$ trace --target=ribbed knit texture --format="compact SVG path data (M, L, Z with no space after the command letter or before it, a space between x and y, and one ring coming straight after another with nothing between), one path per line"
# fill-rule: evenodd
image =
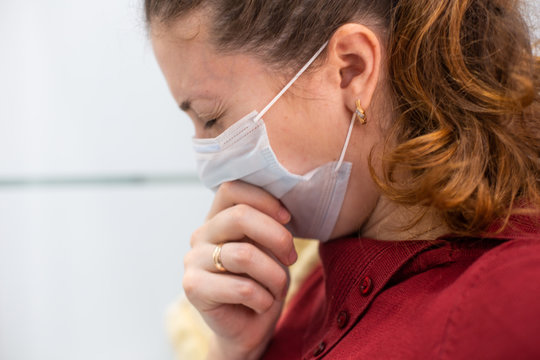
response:
M537 219L515 217L510 228L500 234L489 238L462 238L447 236L435 241L382 241L364 238L345 238L321 244L319 249L322 263L308 278L279 321L274 337L263 359L267 360L308 359L505 359L540 359L540 233Z

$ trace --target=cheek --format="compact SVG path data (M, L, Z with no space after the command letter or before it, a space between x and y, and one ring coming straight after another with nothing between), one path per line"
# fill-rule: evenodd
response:
M297 125L295 120L286 115L281 116L278 114L273 114L273 117L265 121L270 144L279 161L286 169L295 174L303 174L313 168L315 160L309 145L309 139L314 133L302 131Z
M347 127L340 128L329 123L317 123L315 119L296 117L287 114L281 115L276 113L272 118L265 122L271 146L278 159L283 166L292 173L302 175L325 163L338 160L346 137Z

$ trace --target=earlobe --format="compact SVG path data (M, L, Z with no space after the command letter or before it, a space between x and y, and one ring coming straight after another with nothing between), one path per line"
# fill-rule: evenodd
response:
M364 108L369 108L376 87L378 82L379 76L381 57L381 46L379 40L373 31L361 24L345 24L336 31L329 42L328 58L339 72L340 80L340 85L343 92L344 101L351 112L355 112L358 99Z

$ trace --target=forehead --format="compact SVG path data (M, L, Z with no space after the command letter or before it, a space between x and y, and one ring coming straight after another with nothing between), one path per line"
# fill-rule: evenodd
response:
M151 28L151 37L153 49L160 67L164 74L166 79L174 93L183 92L183 89L193 88L193 84L196 80L200 81L207 78L212 78L220 74L215 63L213 65L211 60L214 56L208 43L207 38L206 31L201 22L196 18L190 17L184 20L165 25L161 24L153 24Z
M265 71L265 67L254 57L239 53L221 53L216 50L209 40L210 36L207 28L199 15L194 15L168 25L153 25L151 29L151 39L156 58L164 74L174 98L180 104L187 99L216 97L258 77Z

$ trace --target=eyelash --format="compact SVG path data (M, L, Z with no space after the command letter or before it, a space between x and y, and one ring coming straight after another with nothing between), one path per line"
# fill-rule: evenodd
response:
M204 124L204 128L206 129L210 129L213 125L214 126L218 119L216 118L214 119L212 119L208 121Z

